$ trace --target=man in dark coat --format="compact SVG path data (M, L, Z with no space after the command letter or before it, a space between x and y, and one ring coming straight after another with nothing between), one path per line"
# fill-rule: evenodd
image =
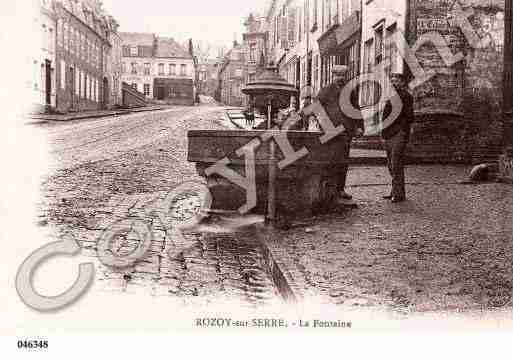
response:
M343 124L345 131L339 135L344 137L341 142L344 147L342 152L347 159L349 159L351 142L353 138L362 136L364 132L364 127L363 120L356 120L345 115L340 105L340 96L346 82L345 77L347 70L347 66L341 65L335 65L332 69L334 79L331 84L321 89L317 95L317 99L321 104L325 110L331 122L336 126ZM337 191L340 202L351 200L352 196L345 191L346 182L348 170L347 164L337 168ZM353 91L352 98L353 106L358 109L356 96L353 94L357 91Z
M384 140L388 163L388 167L392 180L392 190L390 195L384 196L385 199L391 199L393 203L402 202L406 200L404 167L405 163L405 154L411 131L411 125L414 120L413 97L408 91L405 79L402 74L392 74L391 81L396 91L396 96L398 96L402 105L401 113L394 119L388 119L392 112L392 100L386 102L382 119L392 121L389 125L382 130L381 135Z

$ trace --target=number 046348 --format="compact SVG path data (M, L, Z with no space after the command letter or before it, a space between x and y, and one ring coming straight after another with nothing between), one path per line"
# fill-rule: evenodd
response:
M17 343L17 347L20 349L46 349L50 346L47 340L19 340Z

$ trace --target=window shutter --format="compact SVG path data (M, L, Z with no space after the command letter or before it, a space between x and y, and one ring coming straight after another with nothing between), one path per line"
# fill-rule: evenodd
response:
M288 36L289 48L293 48L295 45L297 26L297 21L298 9L296 8L290 8L288 12Z
M288 42L287 21L287 17L283 16L281 17L280 18L280 40L282 49L288 49Z

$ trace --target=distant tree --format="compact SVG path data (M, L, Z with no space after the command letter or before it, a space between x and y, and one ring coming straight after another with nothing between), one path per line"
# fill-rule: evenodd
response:
M223 45L218 48L218 56L219 58L223 58L228 51L227 47Z
M214 50L214 46L211 44L205 41L200 40L195 42L194 47L194 54L197 58L199 62L199 63L203 63L207 62L208 59L212 58L212 53Z

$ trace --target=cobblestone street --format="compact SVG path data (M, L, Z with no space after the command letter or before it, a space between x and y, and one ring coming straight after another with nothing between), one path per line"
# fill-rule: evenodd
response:
M54 229L58 238L74 238L80 242L86 255L96 257L99 240L106 230L119 223L130 229L136 222L151 226L154 237L148 254L133 266L116 271L101 264L97 278L101 290L171 297L186 304L221 302L229 298L253 307L276 303L283 288L277 288L269 274L269 252L280 268L293 291L300 296L320 298L324 302L347 308L381 308L412 312L486 309L511 306L511 294L513 290L513 246L511 241L513 210L513 186L499 183L463 184L471 168L463 166L409 166L407 172L409 201L396 206L380 198L389 191L389 175L383 166L355 166L350 169L348 188L360 206L356 209L316 217L297 223L287 232L279 231L271 238L246 231L232 233L212 225L192 233L180 233L173 226L191 217L200 205L197 196L184 194L165 207L161 204L172 189L183 181L199 181L194 165L186 161L187 131L191 129L221 129L230 124L222 121L223 108L213 106L201 106L94 120L38 125L51 142L56 161L51 174L43 185L44 194L39 225ZM131 253L139 243L134 234L123 233L112 250L120 254ZM264 251L256 238L267 240ZM352 156L369 155L365 151ZM156 211L165 217L160 221Z
M277 301L277 292L265 271L262 253L258 243L243 233L190 233L182 235L173 229L171 224L177 224L194 211L195 198L178 197L165 216L172 228L167 228L157 221L152 211L166 212L158 204L174 186L186 181L199 180L194 165L187 162L186 146L188 129L222 129L226 124L220 121L224 108L213 106L195 107L179 107L163 111L90 120L41 124L37 127L48 137L55 161L51 167L52 171L43 185L43 197L39 225L55 229L55 236L64 239L74 238L81 244L85 255L96 258L98 241L106 229L119 222L141 221L151 226L154 237L150 250L145 257L134 266L119 271L100 265L97 278L102 290L132 293L141 292L156 296L169 296L189 304L196 302L206 303L229 297L253 307ZM137 247L138 241L134 234L126 233L118 239L117 255L129 253Z

